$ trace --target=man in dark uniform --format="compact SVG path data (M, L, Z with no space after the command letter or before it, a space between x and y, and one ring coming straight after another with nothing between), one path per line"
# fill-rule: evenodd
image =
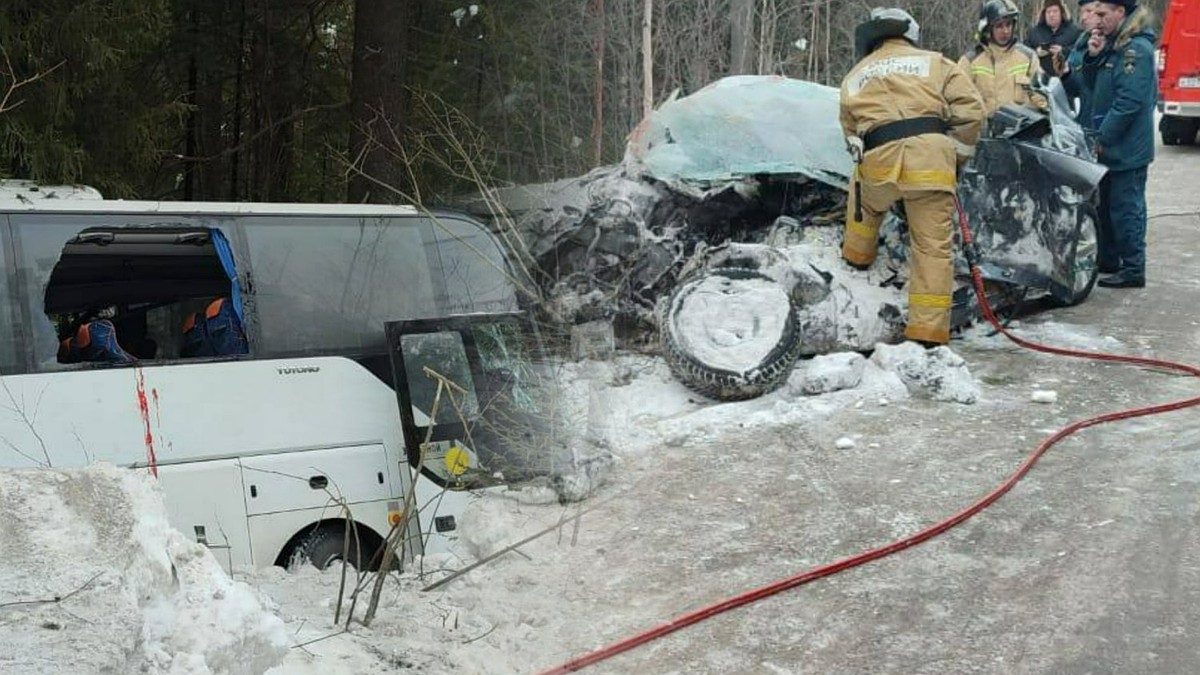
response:
M1110 274L1098 280L1100 286L1112 288L1142 288L1145 284L1145 243L1147 222L1146 193L1147 169L1154 157L1154 113L1158 92L1154 47L1156 37L1151 27L1153 23L1150 11L1133 0L1094 3L1097 27L1092 31L1079 72L1072 72L1068 77L1090 103L1090 119L1080 119L1084 126L1096 130L1099 160L1110 169L1101 185L1099 268Z

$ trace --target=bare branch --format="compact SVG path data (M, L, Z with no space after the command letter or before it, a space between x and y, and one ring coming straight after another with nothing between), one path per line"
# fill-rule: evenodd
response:
M1 74L9 80L9 84L0 100L0 114L13 110L23 104L25 100L20 100L10 103L10 101L17 90L45 78L65 64L66 60L61 61L50 68L21 79L16 74L8 53L4 46L0 44L0 53L4 61L5 69Z
M0 603L0 608L9 607L39 605L60 603L87 589L95 580L102 576L103 572L99 572L86 581L83 585L64 595L57 595L51 598L44 599L15 601Z

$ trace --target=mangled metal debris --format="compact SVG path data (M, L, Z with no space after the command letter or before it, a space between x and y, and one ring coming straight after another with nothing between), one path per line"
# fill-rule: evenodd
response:
M848 177L852 168L838 125L838 90L778 77L736 77L664 104L632 132L623 164L552 184L509 189L501 197L546 277L547 313L568 325L605 319L617 325L619 338L631 342L658 333L673 373L696 391L721 399L753 397L778 385L799 356L846 350L862 351L901 339L907 300L905 295L907 234L901 212L890 215L881 231L881 255L867 272L853 270L839 259ZM1095 280L1095 213L1091 199L1105 169L1096 163L1081 129L1071 120L1060 85L1050 81L1051 114L1005 108L992 123L973 166L961 174L960 193L985 262L981 267L1001 306L1022 298L1048 294L1063 305L1083 301ZM978 318L977 302L968 288L966 262L960 259L952 322L959 328Z

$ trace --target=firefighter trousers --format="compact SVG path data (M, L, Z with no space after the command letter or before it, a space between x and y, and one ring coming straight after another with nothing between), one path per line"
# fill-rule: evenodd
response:
M945 345L949 340L950 316L953 285L952 236L954 205L954 193L943 190L899 187L892 183L875 185L863 181L859 189L851 186L842 256L853 265L866 266L874 262L878 249L879 228L884 215L896 201L903 200L911 239L908 321L905 332L906 338ZM855 219L855 200L861 189L861 222ZM859 181L856 171L854 182Z

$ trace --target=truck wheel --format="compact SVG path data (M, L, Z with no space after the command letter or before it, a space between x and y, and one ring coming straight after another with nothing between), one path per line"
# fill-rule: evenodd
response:
M1184 144L1190 145L1195 142L1197 130L1195 122L1189 118L1184 118L1172 115L1165 115L1160 119L1159 130L1164 145L1173 146Z
M727 401L750 399L772 391L784 381L799 355L801 342L795 307L786 290L772 278L758 271L741 268L718 268L697 273L681 282L670 296L662 328L664 355L673 373L685 386L709 398Z
M1079 238L1076 246L1074 283L1069 297L1063 299L1055 298L1054 303L1061 307L1068 307L1080 304L1089 297L1099 276L1098 255L1097 216L1095 209L1089 204L1082 204L1079 208Z
M296 570L310 563L318 569L323 570L342 561L346 551L346 538L350 537L348 562L357 569L364 569L363 565L371 566L374 555L379 543L379 537L362 525L357 527L358 541L355 541L355 533L340 524L328 523L320 526L310 532L297 544L288 560L287 569Z

